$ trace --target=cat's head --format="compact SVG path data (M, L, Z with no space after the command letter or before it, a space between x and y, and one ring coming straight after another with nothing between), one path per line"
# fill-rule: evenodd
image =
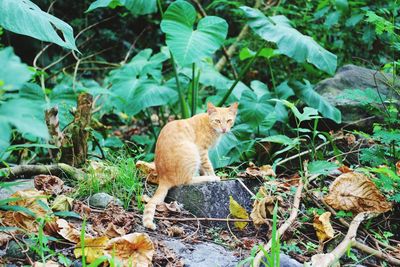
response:
M238 104L237 102L233 103L230 107L215 107L210 101L207 105L207 112L209 116L210 123L213 129L219 133L225 133L230 131L234 124L238 108Z

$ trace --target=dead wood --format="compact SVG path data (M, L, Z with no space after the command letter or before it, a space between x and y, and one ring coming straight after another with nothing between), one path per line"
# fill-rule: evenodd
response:
M63 163L47 165L20 165L13 167L0 169L0 180L4 181L5 180L9 180L15 178L30 178L37 175L42 174L48 174L58 176L60 177L65 176L71 179L80 179L84 177L84 172L78 169Z

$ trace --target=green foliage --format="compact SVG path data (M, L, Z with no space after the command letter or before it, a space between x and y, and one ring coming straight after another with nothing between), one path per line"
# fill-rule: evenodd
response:
M52 42L60 46L70 49L77 50L73 34L73 29L68 24L57 18L43 11L36 5L29 0L2 0L0 3L0 26L7 30L20 34L27 35L42 41ZM57 33L56 29L62 32L62 37Z
M317 174L326 175L330 173L332 171L337 169L338 167L336 163L325 161L313 161L308 164L308 170L310 174Z
M103 7L109 7L113 9L119 6L125 6L132 14L137 15L142 15L149 14L157 12L157 0L96 0L91 4L86 12L89 12L95 9Z
M323 48L319 45L311 38L302 34L292 27L289 20L284 16L282 15L267 17L258 10L248 7L240 7L245 13L249 20L248 24L260 37L267 41L272 42L277 44L279 52L288 56L299 62L308 62L314 65L318 68L330 74L335 72L337 64L337 60L336 56Z
M174 57L179 64L183 66L193 63L197 63L204 58L212 56L215 51L221 46L227 35L228 25L224 19L213 16L207 16L199 21L196 30L193 30L194 23L196 19L196 11L192 5L185 1L180 0L171 4L163 15L163 19L161 23L161 29L166 35L166 42Z
M22 63L19 57L14 54L12 47L6 47L0 51L0 66L7 66L0 69L0 90L11 91L18 90L25 83L30 80L33 75L33 73L26 64Z

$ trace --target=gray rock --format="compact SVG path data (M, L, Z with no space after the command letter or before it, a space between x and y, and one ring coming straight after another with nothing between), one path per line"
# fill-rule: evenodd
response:
M34 180L32 179L19 179L21 180L16 180L9 183L13 185L9 186L0 187L0 200L8 198L14 193L18 191L30 189L33 189L34 187Z
M281 252L280 257L280 267L301 267L304 265L302 264L288 256L289 255L283 254Z
M389 91L388 82L392 81L393 77L388 74L383 74L374 70L352 65L345 65L338 70L334 77L326 79L316 84L315 89L318 92L332 104L342 111L342 123L350 123L371 116L357 102L337 97L342 94L345 89L357 89L364 90L368 88L377 89L383 95L387 95ZM357 125L360 128L364 127L373 123L368 121L363 124Z
M226 180L228 181L212 182L201 184L179 186L171 189L167 197L166 202L173 201L175 200L182 204L184 208L198 217L221 218L226 218L229 214L229 196L231 196L240 204L249 211L251 211L253 201L249 192L247 192L237 180ZM254 192L256 192L255 187L260 184L257 180L249 179L245 179L244 182L248 188Z
M124 206L123 205L122 201L106 193L102 192L98 193L97 193L89 197L89 205L94 207L101 208L106 208L108 204L112 203L116 204L120 206Z
M26 259L26 254L21 252L24 250L25 250L25 245L22 250L21 247L13 240L12 240L8 243L7 248L4 257L5 258L24 259ZM32 249L29 249L29 250L25 252L33 259L36 259L37 256L36 255ZM29 241L28 239L28 243L30 243Z
M166 246L172 250L183 259L186 267L203 267L207 266L212 267L235 267L239 261L239 260L231 251L227 250L223 247L213 243L207 243L187 244L175 239L165 240L164 242Z

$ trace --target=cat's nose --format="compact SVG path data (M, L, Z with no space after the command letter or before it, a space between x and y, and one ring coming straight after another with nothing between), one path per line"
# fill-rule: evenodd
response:
M226 128L222 128L222 132L225 133L226 133L227 129Z

